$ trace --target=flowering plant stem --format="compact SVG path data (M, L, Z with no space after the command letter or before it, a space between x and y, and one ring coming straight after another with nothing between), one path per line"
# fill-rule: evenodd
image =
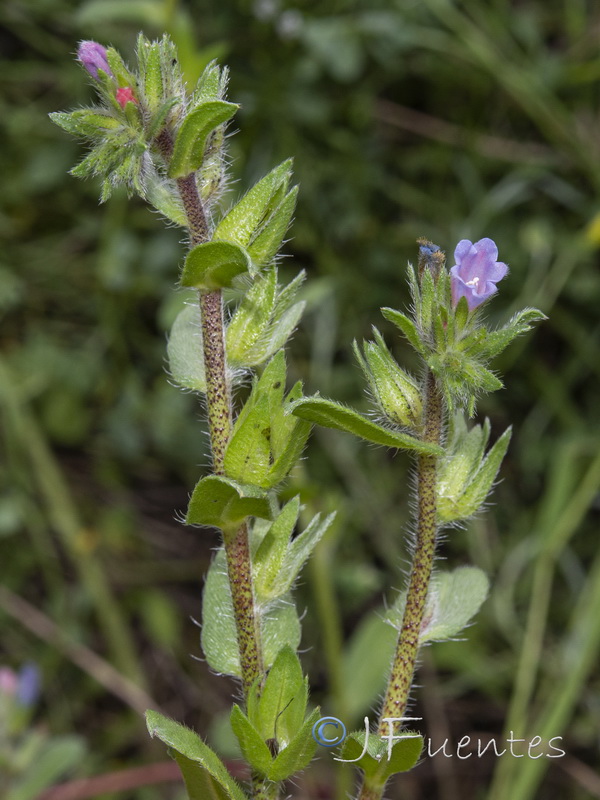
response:
M434 455L420 454L417 463L417 533L404 614L395 654L379 719L377 736L385 736L389 730L386 719L392 718L400 720L406 711L419 648L419 635L423 619L434 562L437 530L436 485L436 470L438 457ZM425 378L424 401L423 440L432 444L441 444L444 412L444 401L434 376L429 370ZM384 786L370 785L366 778L359 796L359 800L380 800L384 790Z
M206 398L214 474L224 475L223 467L225 452L232 431L233 417L231 393L227 373L224 332L224 321L222 291L199 292L202 327L203 355L206 380ZM229 580L234 610L244 694L246 698L255 680L264 675L261 652L259 627L254 612L254 598L247 524L245 522L236 529L223 532ZM210 240L207 217L197 187L194 173L177 180L177 186L188 222L190 241L192 247ZM164 132L159 138L159 146L167 164L172 154L172 142Z

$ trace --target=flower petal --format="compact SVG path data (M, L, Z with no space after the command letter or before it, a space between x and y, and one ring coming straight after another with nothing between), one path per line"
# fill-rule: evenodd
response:
M495 283L503 279L507 275L508 271L508 267L505 263L501 262L496 262L493 266L489 271L487 277L489 281L493 281Z
M497 246L493 240L489 238L483 238L475 243L474 247L478 253L482 255L482 257L494 263L497 261L498 254L498 250Z
M455 249L454 256L456 263L460 266L462 259L466 257L469 253L474 244L469 240L464 239L460 240Z

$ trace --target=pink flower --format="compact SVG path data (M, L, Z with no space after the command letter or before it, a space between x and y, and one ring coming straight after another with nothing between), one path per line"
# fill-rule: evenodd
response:
M88 40L80 43L78 51L78 59L90 75L96 80L98 79L98 71L101 70L111 77L113 74L107 59L107 51L103 46L96 42Z
M497 261L498 249L494 241L488 238L484 238L473 244L470 240L461 240L456 247L454 256L456 264L450 269L453 306L455 309L461 297L466 297L469 310L473 310L497 292L496 283L505 277L508 271L507 264Z
M133 90L129 87L122 87L117 89L116 94L116 98L121 107L124 108L128 102L138 103L134 95Z

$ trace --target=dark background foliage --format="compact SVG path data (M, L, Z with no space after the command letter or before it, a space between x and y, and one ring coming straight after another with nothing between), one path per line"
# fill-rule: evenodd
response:
M368 408L350 345L378 324L401 362L411 365L411 352L377 313L381 305L406 305L405 264L416 257L415 238L423 235L451 253L458 239L492 237L511 269L488 313L494 325L528 304L541 308L550 319L510 348L496 365L508 388L482 400L479 412L491 418L494 438L512 422L513 441L488 513L447 536L442 553L449 564L476 563L492 576L493 593L463 642L433 645L426 653L415 710L435 743L464 736L501 739L511 696L517 735L564 736L564 759L431 758L397 783L391 797L488 797L494 771L496 798L599 798L600 676L595 668L600 632L590 604L600 585L597 545L599 460L598 393L600 163L598 103L600 15L596 4L585 0L464 0L371 0L176 2L165 0L5 0L0 7L1 167L0 219L1 421L0 561L2 570L2 663L37 662L44 686L34 720L53 736L75 730L86 742L87 756L65 779L107 774L165 759L163 750L148 741L139 713L146 699L117 689L119 673L142 685L164 710L210 736L227 754L230 741L219 720L235 687L189 656L201 656L197 632L202 578L218 540L216 533L184 529L175 519L208 459L196 398L173 389L165 371L165 336L182 299L174 288L182 252L180 234L121 193L99 208L97 186L67 176L82 148L49 122L47 113L91 102L91 90L72 57L82 37L113 44L132 62L136 32L174 36L190 83L213 56L231 67L230 98L241 104L230 145L232 196L291 154L301 193L282 274L307 269L307 314L289 349L293 372L313 391ZM406 459L331 432L317 431L288 491L301 491L308 511L340 509L337 523L296 592L305 614L304 663L325 711L360 723L380 688L378 607L402 583L411 467ZM327 754L299 780L295 796L328 798L343 792L344 778ZM95 679L86 647L117 668L102 685ZM146 789L141 786L116 796L148 800L175 792L174 785Z

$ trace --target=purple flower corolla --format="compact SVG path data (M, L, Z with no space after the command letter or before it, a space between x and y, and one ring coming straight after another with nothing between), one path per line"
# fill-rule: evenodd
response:
M96 80L98 79L98 71L101 70L111 77L113 74L107 59L107 51L103 46L96 42L89 40L80 42L77 58L91 76Z
M469 310L473 310L497 292L496 283L505 277L508 271L507 265L497 261L498 250L494 241L488 238L484 238L473 244L470 240L461 240L455 248L455 265L450 269L453 306L455 309L461 297L466 297Z

